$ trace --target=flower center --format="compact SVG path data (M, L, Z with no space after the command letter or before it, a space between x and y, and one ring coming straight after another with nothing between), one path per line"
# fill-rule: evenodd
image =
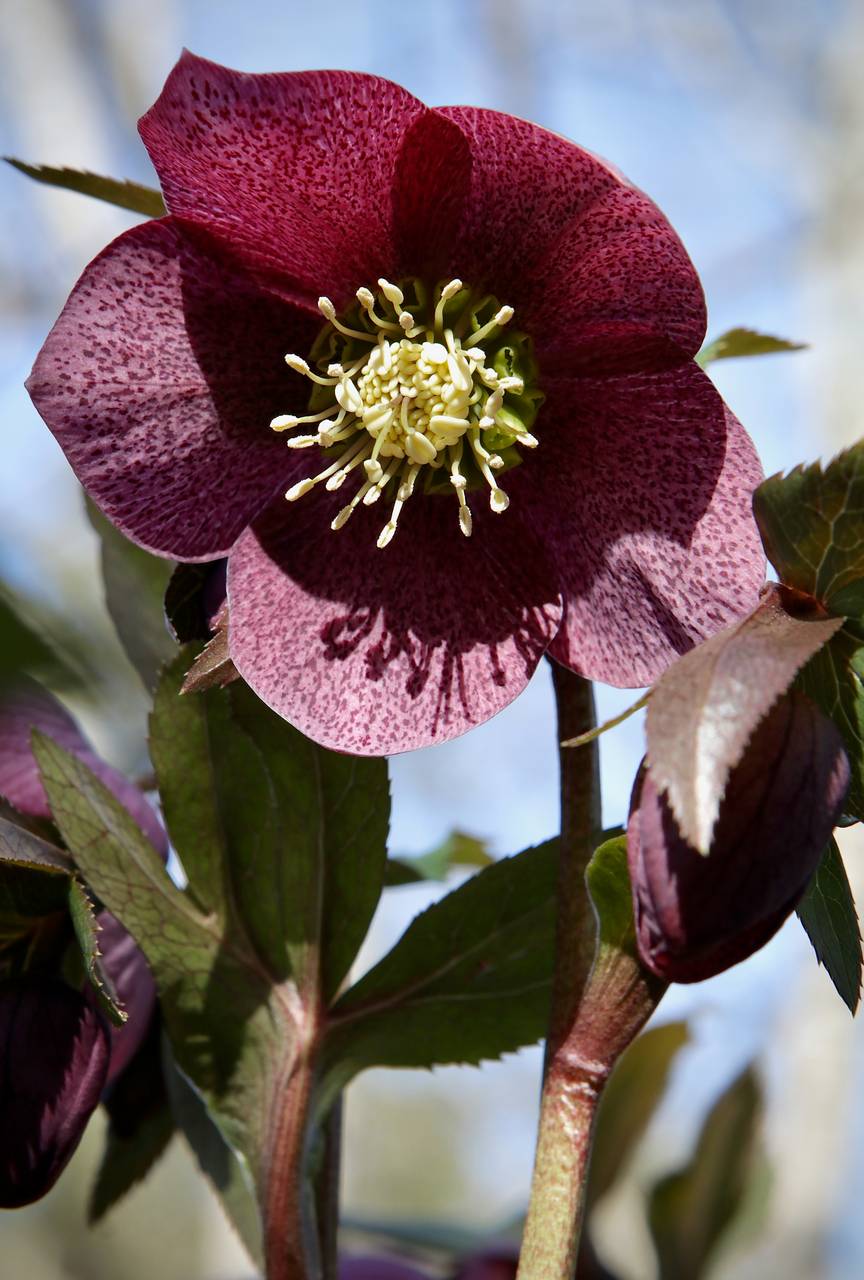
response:
M497 476L522 460L518 447L533 449L539 443L530 430L543 397L536 385L537 369L528 336L506 330L514 311L489 295L477 297L457 279L429 290L416 278L403 282L403 288L381 278L377 296L366 288L357 289L357 305L340 318L329 298L321 297L317 305L328 322L313 346L309 362L294 354L285 355L287 365L314 383L307 416L279 415L269 424L277 432L315 423L318 432L287 439L291 448L321 447L328 463L318 474L299 481L285 495L290 502L298 499L322 482L329 491L340 488L353 470L366 477L331 523L332 530L342 529L359 504L372 505L389 490L392 496L392 512L376 543L383 548L393 539L402 507L414 493L422 473L426 492L456 492L460 530L470 537L473 523L465 491L488 487L491 510L505 512L510 502Z

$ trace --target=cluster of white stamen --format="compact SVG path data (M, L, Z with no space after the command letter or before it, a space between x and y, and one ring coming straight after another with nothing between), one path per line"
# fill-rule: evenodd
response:
M334 403L322 412L299 417L281 414L270 423L277 432L315 424L317 433L294 436L286 441L291 448L344 446L327 468L289 488L285 498L293 502L322 482L329 491L339 489L353 470L366 476L359 488L330 524L335 531L343 527L359 504L375 504L390 484L396 489L391 515L378 537L378 547L385 547L394 536L402 507L413 494L420 468L446 469L459 503L459 524L464 536L471 536L472 524L462 463L468 455L489 487L491 510L505 512L510 502L494 475L504 465L502 457L485 449L481 433L494 427L511 437L509 441L533 449L538 441L524 428L499 420L506 392L522 393L523 383L518 377L502 377L486 365L487 353L480 344L512 319L513 308L502 306L489 321L461 342L445 324L445 304L463 288L460 280L452 280L441 290L431 326L418 322L404 306L404 295L398 286L380 278L378 299L368 288L357 289L356 297L376 331L348 327L338 318L333 303L324 296L317 303L322 314L341 335L372 347L349 365L331 364L323 377L298 355L285 355L288 366L320 386L332 387Z

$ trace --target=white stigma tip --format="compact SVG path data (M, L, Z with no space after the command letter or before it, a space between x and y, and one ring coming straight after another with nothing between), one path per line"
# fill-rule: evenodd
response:
M280 415L271 420L270 426L273 431L281 431L292 428L298 424L298 420L296 416L292 415Z
M335 307L332 301L324 295L318 299L318 308L325 317L329 320L335 319Z
M379 462L375 459L368 458L363 464L367 476L373 484L377 483L381 478L383 471Z
M437 365L441 365L446 364L448 357L448 353L447 349L443 344L435 342L427 342L422 345L422 352L423 356L430 364Z
M308 363L300 357L294 354L286 354L284 358L287 365L293 370L302 374L308 374L310 371Z
M328 365L327 372L328 376L333 377L339 377L343 376L344 370L341 363L333 363Z
M461 531L465 537L471 537L472 531L472 519L470 509L466 506L461 506L459 510L459 522Z
M532 449L538 447L539 441L531 434L526 432L517 436L517 443L527 448Z
M399 315L398 319L400 325L407 334L414 325L414 317L406 311L402 311Z
M433 461L437 455L437 450L431 441L417 431L409 431L406 436L404 445L405 451L414 462L422 465Z
M382 530L377 540L377 545L379 549L385 548L390 542L394 536L396 531L396 525L390 522Z
M377 502L380 497L382 492L381 488L374 484L363 497L363 505L370 506Z
M346 378L335 389L335 398L341 408L356 415L362 414L364 407L364 403L356 386L351 380Z
M443 287L441 294L441 298L446 301L457 294L462 288L462 281L458 279L453 279Z
M498 513L502 513L508 509L509 505L509 498L505 492L499 488L493 488L490 494L490 506L493 512Z
M514 308L511 306L503 306L496 314L495 319L495 323L499 325L503 325L509 322L512 318L514 314Z
M469 358L479 363L485 362L486 357L486 353L482 348L476 347L464 349L464 354Z
M347 474L343 469L335 473L326 481L325 488L331 492L335 491L341 487L345 480Z
M320 443L318 436L307 435L290 438L285 442L287 447L297 449L309 447Z
M336 531L342 528L352 514L354 508L350 504L340 510L336 516L331 522L331 530Z
M374 307L374 297L371 291L365 287L359 287L356 292L356 296L361 305L367 308Z
M502 468L504 464L502 457L497 454L491 454L488 458L488 464L491 469L498 470Z
M286 492L285 496L288 501L292 502L297 500L311 490L314 486L314 481L310 478L306 478L293 486Z

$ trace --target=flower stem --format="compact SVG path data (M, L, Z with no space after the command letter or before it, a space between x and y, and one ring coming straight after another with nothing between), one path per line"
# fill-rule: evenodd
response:
M338 1280L338 1236L343 1102L340 1094L323 1125L321 1162L315 1184L316 1202L316 1215L320 1245L322 1280Z
M577 1024L577 1014L595 952L596 927L583 876L601 828L598 745L595 738L576 748L559 747L561 798L561 844L559 866L555 969L538 1140L531 1197L517 1280L569 1280L575 1270L586 1177L597 1101L603 1083L591 1069L594 1064L581 1062L572 1034ZM559 743L590 732L597 722L591 682L552 662Z
M280 1095L280 1105L273 1132L262 1203L264 1220L264 1248L267 1280L318 1280L320 1269L319 1243L310 1227L315 1223L308 1198L311 1192L306 1186L303 1172L313 1074L311 1062L305 1055L300 1055L293 1065Z

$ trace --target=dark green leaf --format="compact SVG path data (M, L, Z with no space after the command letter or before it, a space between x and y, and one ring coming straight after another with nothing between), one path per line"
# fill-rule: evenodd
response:
M736 327L727 331L703 347L696 357L697 361L703 368L710 363L722 359L744 357L795 351L806 349L807 344L800 343L768 335L743 327Z
M659 1280L700 1280L711 1264L719 1244L743 1206L756 1165L757 1147L762 1106L760 1085L751 1067L742 1073L715 1103L703 1126L693 1158L685 1168L662 1179L651 1191L649 1199L649 1222L659 1262Z
M689 1039L687 1024L680 1022L673 1022L646 1031L627 1049L615 1068L604 1091L600 1105L592 1154L588 1190L589 1203L594 1204L612 1188L631 1157L665 1091L671 1067L676 1056Z
M166 1045L165 1076L173 1115L190 1146L201 1170L217 1194L226 1214L251 1257L263 1273L263 1253L261 1223L255 1199L254 1188L248 1163L227 1144L211 1118L200 1095L189 1081L177 1068Z
M330 1084L341 1083L370 1066L426 1067L442 1063L478 1063L534 1042L544 1034L548 1012L553 956L557 843L553 841L487 867L415 919L391 952L337 1002L326 1061L332 1073Z
M137 546L121 534L88 498L87 503L88 518L100 539L102 568L106 605L124 649L148 690L154 689L161 666L177 652L167 628L163 610L164 593L172 570L172 562L155 556Z
M3 157L8 163L25 175L41 183L81 193L150 218L159 218L167 212L160 191L126 180L119 180L101 176L85 171L39 165L31 165L11 157Z
M381 893L385 868L390 802L386 761L350 756L321 749L271 711L243 683L237 683L227 693L234 718L259 748L274 790L278 819L278 838L271 865L263 869L262 884L269 883L269 894L280 902L282 936L289 938L294 978L302 992L315 965L319 967L323 998L328 1001L335 995L365 937ZM251 899L250 910L255 910L257 899Z
M631 887L627 859L627 846L626 835L611 838L600 845L590 860L586 872L586 883L599 926L598 943L600 948L636 956L636 940Z
M7 681L11 682L24 671L50 681L54 687L66 688L81 687L82 675L73 662L63 656L46 642L39 630L21 616L21 606L8 597L5 592L0 592L0 686Z
M68 906L73 927L84 963L87 976L96 993L102 1011L115 1026L121 1026L126 1022L128 1014L120 1006L113 985L102 964L98 938L100 928L92 902L85 888L77 877L72 877L68 884Z
M143 1043L117 1080L111 1085L104 1101L108 1122L105 1147L88 1208L89 1223L98 1221L147 1175L166 1148L175 1130L164 1079L161 1048L162 1038L159 1016L153 1019Z
M854 1016L860 998L862 975L862 945L858 918L846 871L836 841L832 838L797 910L798 915L815 951L819 963L824 965L837 991Z
M123 923L145 954L159 990L162 1012L181 1068L198 1086L229 1142L247 1154L257 1174L261 1172L273 1091L281 1077L293 1040L292 1016L281 992L272 986L243 934L223 934L212 916L202 914L192 900L172 883L157 852L108 789L78 759L38 733L33 744L53 814L68 847L87 880L104 903Z
M807 665L799 675L797 684L832 719L842 735L851 770L850 789L844 807L847 813L859 819L864 819L864 643L845 626Z
M833 614L864 620L864 443L857 444L839 455L824 468L818 463L767 479L754 493L754 511L768 556L784 583L817 598Z
M72 864L61 850L47 841L30 828L25 818L0 799L0 930L13 934L30 927L30 922L43 916L65 910Z

